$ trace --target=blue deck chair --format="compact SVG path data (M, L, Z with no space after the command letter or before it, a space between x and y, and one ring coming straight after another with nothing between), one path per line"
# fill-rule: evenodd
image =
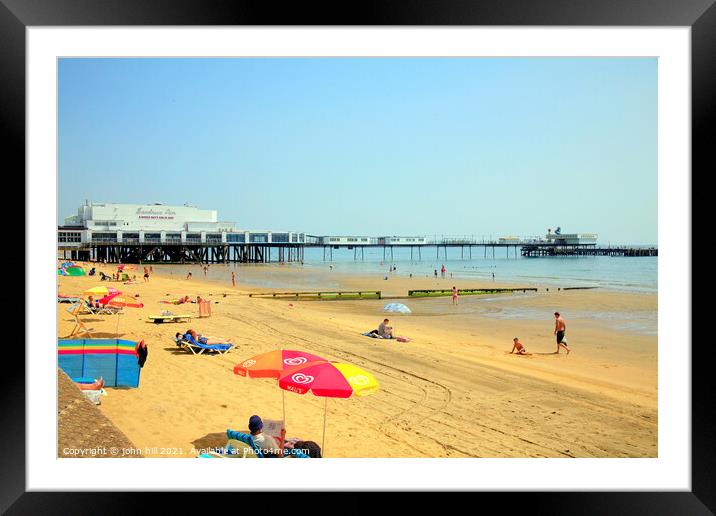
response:
M246 457L246 453L238 453L238 451L231 443L232 440L245 444L252 452L255 457L260 458L265 458L261 450L256 444L252 435L227 429L226 433L228 442L224 448L222 453L204 453L197 456L200 458L217 458ZM285 449L286 454L294 458L311 458L299 450L295 450Z
M253 451L258 458L264 458L260 448L255 444L253 437L249 434L247 434L227 429L227 439L231 440L235 440L245 444L249 446ZM234 451L232 446L229 444L227 447L227 452L230 453Z
M251 435L227 429L227 437L230 441L232 439L243 443L252 448L257 457L264 458L264 457L261 451L255 443L253 438ZM308 455L299 450L289 449L284 449L285 453L290 456L296 458L310 458Z
M235 346L229 343L213 344L204 344L197 341L189 334L182 335L181 343L193 353L196 354L201 354L205 351L215 351L221 354L224 354L230 351ZM195 349L199 349L198 353Z

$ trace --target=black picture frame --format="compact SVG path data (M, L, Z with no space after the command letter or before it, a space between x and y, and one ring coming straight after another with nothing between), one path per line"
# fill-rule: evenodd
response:
M16 175L25 168L25 28L31 26L182 25L374 25L635 26L691 26L692 120L692 169L690 181L700 169L702 176L716 169L713 154L714 138L709 136L716 124L716 0L487 0L363 1L359 2L289 3L280 6L267 2L207 0L0 0L0 137L5 175ZM509 509L524 508L535 514L714 514L716 503L714 466L714 406L709 398L714 386L710 360L692 360L692 492L481 493L484 504L492 500ZM0 510L9 514L114 514L140 510L155 494L25 492L25 355L14 350L10 358L14 365L0 373L0 391L3 397L0 433L3 449L0 459ZM162 502L165 511L184 508L189 496L165 492ZM414 493L406 503L422 504L423 497ZM669 345L689 346L690 331L685 332L686 341ZM343 498L342 505L351 506L350 498ZM237 499L223 496L219 498L234 503ZM237 508L245 508L246 499Z

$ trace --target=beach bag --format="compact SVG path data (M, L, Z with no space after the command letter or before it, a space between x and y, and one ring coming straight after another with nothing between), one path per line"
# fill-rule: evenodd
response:
M82 391L83 395L92 403L95 405L101 405L100 396L107 396L106 392L103 388L98 390L86 390Z

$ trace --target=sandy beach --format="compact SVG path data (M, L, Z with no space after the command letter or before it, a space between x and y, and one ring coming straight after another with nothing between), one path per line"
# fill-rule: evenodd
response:
M342 275L296 267L250 267L238 274L238 287L231 288L229 272L224 283L205 280L195 267L193 278L156 271L145 284L138 269L136 285L109 284L143 301L144 309L127 308L122 316L83 316L85 323L96 330L95 337L110 338L119 337L147 342L150 352L137 389L108 389L99 409L133 443L151 457L193 457L196 449L224 445L226 428L245 431L249 417L254 413L268 419L282 419L282 392L274 380L246 379L233 374L234 365L256 354L280 348L305 350L331 359L353 363L373 373L382 386L376 394L356 399L328 399L328 422L324 453L326 457L657 457L657 338L655 330L658 295L599 290L548 291L462 297L455 307L449 297L399 300L412 308L412 315L388 314L398 334L412 339L406 343L364 337L360 334L378 326L386 300L322 301L252 298L247 294L262 290L241 281L247 274L271 274L279 285L325 285L324 289L381 290L385 296L405 296L410 288L480 288L508 285L474 280ZM324 399L285 392L287 435L321 443ZM189 328L206 335L231 338L237 348L225 355L193 355L173 344L174 333ZM77 296L90 287L102 284L97 277L58 277L60 294ZM553 334L555 309L565 316L571 354L557 353ZM197 304L174 306L159 303L186 295L212 300L212 317L199 320ZM167 309L196 317L189 323L155 325L146 318ZM58 304L58 337L66 336L75 324L63 304ZM519 337L532 356L509 355L513 337ZM111 274L117 268L107 265L97 269Z

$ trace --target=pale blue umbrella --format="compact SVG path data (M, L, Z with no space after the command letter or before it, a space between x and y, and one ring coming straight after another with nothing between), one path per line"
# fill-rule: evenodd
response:
M405 305L401 303L389 303L384 306L383 310L386 312L408 314L412 311Z

